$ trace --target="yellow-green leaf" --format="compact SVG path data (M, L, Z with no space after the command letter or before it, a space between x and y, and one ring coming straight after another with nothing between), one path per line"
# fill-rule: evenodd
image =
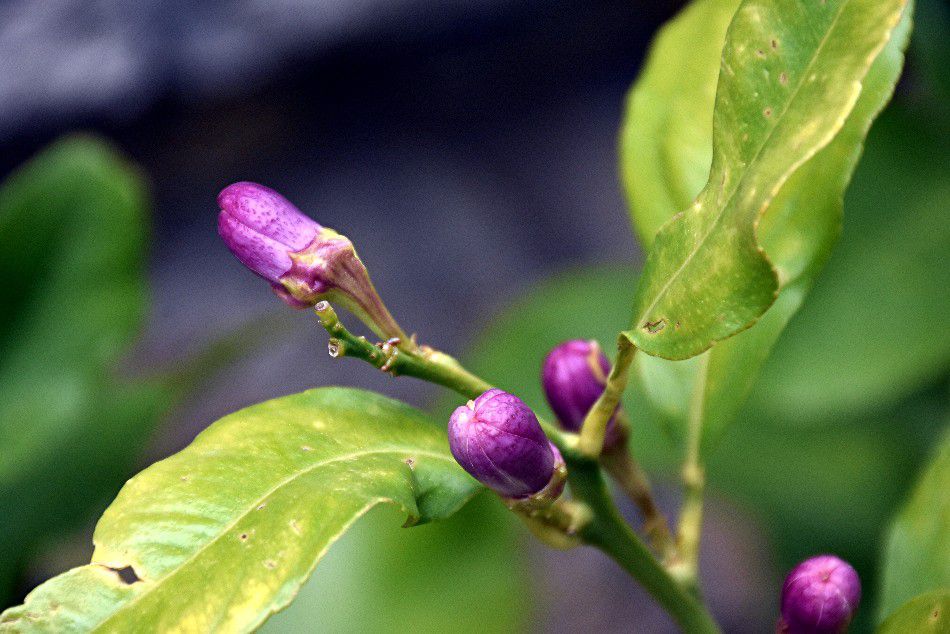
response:
M903 36L896 39L897 64L887 63L877 77L867 75L897 28L907 0L839 0L804 6L796 0L744 0L726 31L712 120L712 162L706 185L691 206L668 222L657 232L636 293L633 327L624 334L647 354L672 359L686 359L751 326L774 302L782 287L822 260L836 232L839 219L826 213L840 208L840 201L830 197L847 183L868 126L890 94L899 69ZM813 174L829 179L831 186L818 185L819 198L811 191ZM828 162L837 168L827 174Z
M782 330L800 306L837 237L842 217L842 197L855 167L869 126L890 97L901 68L911 19L909 9L858 86L861 93L827 143L782 181L764 206L751 216L758 258L761 244L774 265L777 297L751 328L716 344L703 359L673 362L640 354L634 368L648 396L673 419L702 421L704 446L712 445L736 414ZM713 99L718 73L718 55L709 57L709 46L691 47L691 41L724 41L728 13L735 8L736 0L699 0L678 16L659 37L642 76L631 91L621 150L632 215L640 236L649 236L661 224L674 216L685 199L696 192L706 156L706 169L714 148ZM762 13L749 13L752 3L745 3L733 26L722 64L736 73L720 79L719 103L727 99L722 90L745 73L746 82L775 81L778 72L779 86L791 85L793 60L802 63L803 45L791 35L781 40L770 36L764 45L753 37L744 45L739 34L751 32L747 21ZM720 314L710 293L733 293L732 281L709 281L704 271L683 297L682 307L705 320ZM684 320L656 318L640 334L658 341L682 328ZM724 258L734 266L732 247L723 248L711 234L709 247L694 252L693 258L719 253L706 264L716 270ZM645 183L660 176L647 164L652 154L663 154L663 195L652 195ZM801 116L815 107L789 100L786 111ZM676 216L663 231L690 214L712 213L708 203L705 208ZM829 42L841 37L839 22L827 27ZM815 59L824 63L828 54L825 43L813 52ZM751 166L742 176L755 184L760 178ZM675 89L662 79L677 67ZM690 356L672 352L679 344L661 351L660 357ZM765 3L775 12L791 10L782 3ZM783 129L777 125L767 143L776 143ZM751 62L738 49L753 47ZM722 136L723 117L718 117L716 134ZM696 201L710 200L708 186ZM854 10L841 5L842 18ZM640 297L649 283L641 281ZM725 220L726 207L717 221ZM656 261L656 244L650 258ZM725 284L716 290L708 285ZM636 327L627 333L636 337Z
M381 501L395 504L409 516L408 524L442 518L456 511L479 487L457 464L449 453L444 428L412 408L381 396L355 389L321 388L255 405L221 419L206 430L185 450L156 464L130 480L100 520L95 532L92 562L50 580L32 592L23 604L0 615L0 631L44 632L183 631L249 631L290 602L326 550L355 520Z
M877 630L877 634L944 634L950 630L950 589L943 589L916 597L906 603L886 619Z

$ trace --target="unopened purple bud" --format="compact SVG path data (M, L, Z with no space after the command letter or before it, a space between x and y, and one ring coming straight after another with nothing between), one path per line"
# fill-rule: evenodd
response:
M861 596L860 580L853 567L841 559L832 555L821 555L804 560L790 572L785 581L782 590L780 627L790 634L839 634L846 631L858 606Z
M251 270L274 285L280 285L280 278L290 270L293 264L290 254L301 250L310 245L322 230L320 225L305 215L280 194L264 186L247 182L240 182L229 186L220 193L217 200L220 209L218 229L220 235L234 255Z
M555 454L533 411L517 397L498 389L491 389L467 404L456 409L451 416L448 425L449 444L453 455L462 467L476 479L506 498L526 498L542 491L551 483L557 469L564 462Z
M376 291L363 264L349 239L313 221L277 192L262 185L240 181L224 189L219 195L219 233L235 256L251 270L268 281L281 299L297 308L309 307L324 299L338 302L356 314L384 339L407 339L404 333L389 313Z
M561 425L568 431L579 432L588 412L603 392L610 369L609 361L596 341L578 340L565 341L552 349L544 361L542 372L542 383L547 400ZM617 437L614 431L615 424L613 418L607 426L607 440Z

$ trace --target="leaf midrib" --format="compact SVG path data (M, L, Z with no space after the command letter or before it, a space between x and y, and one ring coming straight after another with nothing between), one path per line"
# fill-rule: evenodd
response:
M851 0L842 3L832 22L802 74L802 78L798 83L784 107L780 116L776 117L775 123L761 143L756 152L722 206L722 210L705 234L701 237L696 246L658 292L650 306L643 310L633 327L638 329L645 318L648 318L659 302L666 294L673 283L682 273L701 249L724 217L724 210L728 208L732 201L751 171L752 166L758 161L763 150L793 103L797 98L801 89L805 84L809 72L821 54L832 33L836 28L839 20ZM806 156L800 161L795 163L783 173L780 184L810 157ZM710 179L699 196L703 196L709 187ZM819 144L816 148L812 148L811 156L824 145ZM775 187L769 197L774 198ZM776 272L776 284L780 283ZM713 165L716 163L714 156ZM670 222L675 222L675 217Z
M317 469L334 463L370 455L393 453L394 454L408 453L409 457L416 456L424 456L455 464L453 459L447 455L426 451L421 451L415 448L389 447L384 449L379 449L356 452L317 462L281 480L256 499L247 510L241 513L225 526L217 535L164 575L152 581L151 586L121 605L106 618L99 622L91 631L99 631L117 616L159 587L165 581L171 578L186 567L208 549L215 544L242 520L252 513L254 509L284 487L301 477ZM114 567L114 564L102 564L93 560L92 564ZM149 579L142 579L144 583Z

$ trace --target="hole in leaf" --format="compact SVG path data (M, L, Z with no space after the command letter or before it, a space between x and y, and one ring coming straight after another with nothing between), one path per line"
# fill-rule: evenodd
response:
M102 566L105 568L116 574L117 578L123 583L127 585L131 585L141 581L142 579L137 575L132 566L127 566L119 568L110 566Z

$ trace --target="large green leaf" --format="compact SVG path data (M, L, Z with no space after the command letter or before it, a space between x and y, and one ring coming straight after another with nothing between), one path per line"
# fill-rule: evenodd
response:
M867 128L890 94L899 71L909 14L899 36L891 39L906 5L905 0L838 0L804 8L794 0L744 0L726 33L712 119L712 163L706 185L693 204L662 227L656 236L635 296L634 326L625 333L642 351L672 360L691 357L750 326L774 303L779 290L822 260L836 234L838 199L850 176ZM875 63L889 40L896 42L885 62ZM823 177L817 186L812 181L815 174ZM873 63L878 69L868 77Z
M883 618L914 596L932 590L950 587L950 477L950 430L947 431L931 463L922 476L905 506L900 510L889 532L884 553L883 575L879 613Z
M681 432L690 417L702 421L705 447L715 442L736 414L782 330L799 307L837 235L841 217L841 200L870 124L889 97L901 67L910 18L908 11L900 28L877 57L863 81L863 88L847 119L833 131L831 140L781 181L751 221L758 224L757 235L776 268L782 292L752 328L718 344L701 359L679 362L639 356L635 369L650 398L677 423L672 429ZM708 41L723 42L728 14L736 6L734 0L699 0L677 17L659 37L643 74L631 92L622 138L621 159L636 228L645 239L684 205L684 201L696 193L711 160L714 144L712 120L718 55L710 55ZM687 309L717 312L707 292L708 281L696 281ZM770 59L795 43L774 37L753 52L756 59ZM688 256L691 261L720 247L713 227L708 245ZM762 76L774 83L776 72L792 84L791 62ZM842 19L848 19L850 9L842 7L841 19L826 33L832 42ZM653 154L663 154L662 169L667 178L659 181ZM697 198L706 206L692 214L708 214L709 188ZM748 28L742 24L751 8L745 5L732 30ZM769 133L769 144L782 137L779 123ZM809 108L789 101L786 114ZM750 168L745 177L756 188L757 176ZM734 49L743 47L735 32L730 45ZM734 249L728 245L719 255L732 258ZM670 68L677 68L676 80L667 80ZM689 44L698 39L708 43L698 49ZM720 85L720 102L731 95ZM666 327L657 319L647 330ZM687 211L663 230L683 221ZM734 63L727 50L723 64ZM770 146L765 144L762 156L769 156ZM716 130L730 119L718 119ZM737 192L747 185L737 184Z
M76 137L57 143L22 167L0 189L0 354L0 517L0 604L24 558L31 555L40 538L49 539L88 520L90 507L105 501L128 476L134 448L142 444L156 415L166 407L169 395L155 383L130 383L119 378L116 363L139 329L145 309L144 254L148 224L142 177L109 146L95 138Z
M361 515L382 501L397 504L409 517L408 524L450 516L478 489L477 483L460 469L449 453L444 430L418 411L378 395L354 389L321 388L255 405L225 417L207 429L185 450L147 469L129 481L97 525L92 563L57 576L32 592L24 604L0 615L0 631L195 631L252 629L290 602L327 548ZM127 569L139 579L129 584L116 571Z
M877 634L906 634L912 632L916 634L941 634L950 631L950 589L945 588L940 590L921 595L907 602L887 618L877 630Z

